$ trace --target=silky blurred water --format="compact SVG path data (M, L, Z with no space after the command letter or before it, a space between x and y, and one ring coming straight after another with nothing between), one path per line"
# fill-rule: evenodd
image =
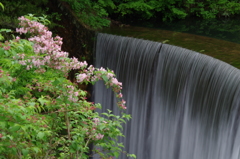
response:
M126 137L119 140L125 144L125 151L136 154L138 159L240 159L240 141L239 119L240 107L240 71L226 63L206 55L178 47L166 44L144 40L99 33L97 37L95 61L95 66L108 68L114 70L120 82L123 82L123 96L127 103L127 113L131 114L132 118L124 127L124 134ZM118 107L114 104L116 100L110 89L106 89L103 83L99 82L94 88L93 94L95 103L101 103L104 111L111 109L115 114L119 113ZM126 155L121 155L119 159L126 159Z

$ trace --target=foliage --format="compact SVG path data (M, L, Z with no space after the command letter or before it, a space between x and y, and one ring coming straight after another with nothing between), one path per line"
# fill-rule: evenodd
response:
M57 17L59 20L59 14L53 13L49 13L49 9L47 7L48 0L38 0L34 1L30 0L17 0L19 1L13 0L1 0L1 2L4 6L4 10L2 11L0 11L0 28L16 29L14 28L18 27L18 22L17 18L22 15L31 14L38 16L48 15L47 18L53 22L49 25L47 25L51 28L52 28L57 25L55 22Z
M191 16L195 16L206 19L211 19L221 17L229 17L235 15L239 15L240 11L240 4L238 0L188 0L184 1L178 0L168 0L166 1L152 0L95 0L61 0L68 3L79 18L83 23L89 26L94 29L96 29L109 26L110 22L108 17L112 17L116 19L131 19L146 20L152 18L157 20L170 21L177 19L183 19ZM18 0L17 2L13 0L2 0L0 6L1 7L5 6L4 11L0 11L0 26L7 27L12 29L17 26L17 22L16 17L19 17L21 15L25 15L30 13L38 16L45 15L50 12L47 6L48 0L37 1L27 0ZM52 21L55 19L59 19L60 15L57 13L48 14L48 18ZM56 26L56 23L51 23L50 28Z
M110 22L108 19L106 19L108 15L106 8L109 8L114 9L115 7L114 2L113 4L112 0L99 0L95 1L87 0L61 0L67 2L71 7L83 23L89 26L94 29L100 28L104 27L109 26Z
M227 17L239 14L240 12L240 5L239 1L235 0L188 0L184 1L180 0L169 0L165 1L153 0L126 0L122 1L118 0L98 0L94 1L86 0L63 0L70 4L75 12L80 18L85 23L95 28L100 28L108 25L109 21L104 17L108 16L116 18L123 19L127 18L128 20L137 19L145 20L147 19L154 18L157 20L161 20L165 21L177 19L183 19L190 16L195 16L200 17L206 19L210 19L220 17Z
M226 17L227 16L235 15L240 13L240 4L238 1L234 0L216 0L218 1L212 0L189 0L185 1L175 0L162 1L154 0L149 0L145 1L139 0L125 0L124 2L120 2L117 8L118 8L118 12L124 15L126 14L124 13L133 13L141 11L141 15L146 19L147 18L153 17L160 14L164 21L165 20L181 19L186 17L189 16L197 16L201 17L205 19L214 18L222 16ZM114 0L112 1L117 1L119 2L118 0Z
M0 41L3 41L4 39L4 38L3 34L6 33L11 33L12 32L11 29L0 29Z
M20 158L27 159L32 158L36 159L41 158L71 158L76 158L87 159L89 155L98 154L102 158L117 157L122 151L123 144L117 142L118 136L123 136L121 132L122 124L129 120L131 116L124 113L124 109L126 109L125 102L122 98L121 89L121 84L115 77L112 71L101 68L87 67L87 62L80 62L75 58L68 58L68 53L61 51L62 39L57 36L52 38L52 33L43 25L36 21L30 20L25 17L19 17L21 27L15 30L21 34L28 34L28 40L18 37L0 44L0 129L0 153L2 158ZM100 79L104 80L107 87L111 87L119 100L118 105L122 112L119 116L113 115L110 111L101 115L93 110L101 107L100 105L89 102L86 99L87 92L78 88L79 83L94 83ZM74 84L67 79L67 73L73 69L79 69L79 73ZM89 145L93 143L96 147L90 152ZM36 18L30 17L30 19L39 20L46 22L43 18ZM135 158L135 155L128 154L128 156Z

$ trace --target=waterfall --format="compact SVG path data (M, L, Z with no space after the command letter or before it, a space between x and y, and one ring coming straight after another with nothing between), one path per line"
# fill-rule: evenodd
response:
M101 67L113 69L119 81L123 83L123 96L127 103L127 113L131 114L132 118L124 127L123 132L126 137L121 139L125 146L125 151L132 153L137 155L137 159L240 159L240 73L239 69L233 67L226 63L208 56L186 49L166 44L145 40L99 33L97 36L95 62L95 67ZM111 109L114 113L118 114L118 108L114 104L116 99L110 89L106 89L103 83L99 82L94 88L94 102L102 104L102 112ZM119 159L126 159L126 155L121 155Z

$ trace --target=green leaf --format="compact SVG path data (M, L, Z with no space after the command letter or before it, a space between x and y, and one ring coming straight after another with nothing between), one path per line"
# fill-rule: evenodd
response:
M127 154L128 157L136 158L136 155L134 154Z
M107 108L108 113L111 113L112 111L108 109Z
M70 146L70 149L73 149L74 151L77 150L77 144L73 142Z
M0 29L0 32L7 32L8 33L13 31L10 29Z
M27 156L29 152L27 149L22 149L22 152L24 156Z
M6 137L11 140L13 140L13 136L9 135L6 136Z
M34 107L36 103L34 102L28 102L28 105Z
M0 8L1 6L4 11L4 6L0 1Z
M113 152L114 155L117 159L119 155L119 152Z
M61 82L62 84L65 79L63 78L56 78L54 82L52 82L53 86L56 86L60 84Z
M38 147L32 147L33 150L37 153L41 151Z
M18 131L21 127L22 126L17 125L10 128L10 130L14 132Z
M44 96L42 96L37 100L40 102L41 106L43 106L49 102L48 100L44 99ZM43 107L40 108L45 109Z
M37 136L39 139L43 139L45 135L45 133L41 132L40 131L37 135Z
M6 122L0 122L0 128L3 129L6 127Z
M107 83L108 79L106 75L102 75L102 77L105 83L106 81Z
M3 41L4 39L4 35L3 37L0 33L0 41Z
M4 50L6 51L4 51L6 57L7 56L8 58L9 54L8 51Z

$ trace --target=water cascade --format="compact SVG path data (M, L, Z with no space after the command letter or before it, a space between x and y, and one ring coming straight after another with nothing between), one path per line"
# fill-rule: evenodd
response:
M99 33L97 36L95 62L95 67L102 67L112 69L116 74L119 81L123 83L123 96L127 103L127 113L131 114L132 118L125 126L123 131L126 137L121 139L125 146L127 152L136 154L138 159L240 159L240 71L226 63L205 55L186 49L166 44L144 40ZM119 113L117 108L114 104L116 100L111 90L106 88L100 81L94 88L94 99L96 103L101 103L104 111L111 109L115 113ZM126 155L121 155L119 159L126 159Z

